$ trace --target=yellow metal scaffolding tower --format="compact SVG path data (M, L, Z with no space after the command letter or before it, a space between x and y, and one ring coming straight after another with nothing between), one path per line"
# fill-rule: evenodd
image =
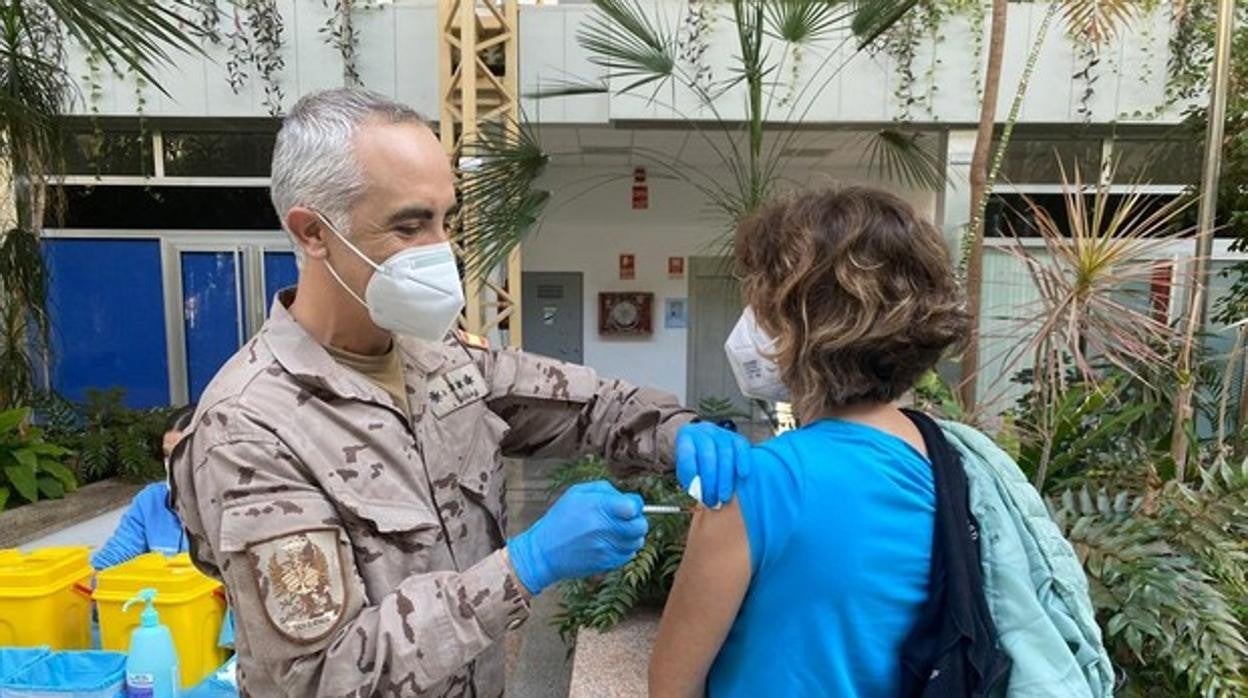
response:
M475 137L482 124L494 121L514 130L518 120L518 0L439 0L439 85L441 100L440 129L442 143L457 166L464 141ZM482 280L465 280L466 329L474 334L501 336L501 330L506 328L506 344L517 347L522 344L521 307L521 252L517 246L502 267ZM465 210L462 217L465 225L472 225L472 210Z

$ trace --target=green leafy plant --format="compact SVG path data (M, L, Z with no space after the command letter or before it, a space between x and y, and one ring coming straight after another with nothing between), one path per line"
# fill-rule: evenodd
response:
M49 437L58 443L73 449L76 455L73 463L82 478L89 482L114 477L135 481L149 481L163 477L164 470L159 448L170 410L166 408L141 410L124 407L124 391L115 388L107 390L88 390L84 404L76 405L56 396L45 396L38 406L38 414L44 421Z
M1248 601L1248 469L1215 462L1202 470L1199 484L1191 485L1172 480L1160 487L1148 485L1097 490L1094 495L1087 487L1058 492L1049 500L1056 520L1081 560L1090 582L1092 600L1102 624L1106 643L1116 664L1127 671L1128 683L1121 696L1242 696L1248 689L1245 661L1248 651L1243 632Z
M561 609L553 621L569 646L579 628L586 627L601 630L609 629L621 620L635 607L649 605L661 606L665 601L682 558L691 518L686 515L665 515L650 518L651 527L645 543L634 559L623 567L600 577L562 583ZM631 478L616 478L601 458L591 456L565 463L552 473L550 488L552 495L578 483L606 479L622 491L638 492L648 504L675 505L691 508L695 503L681 488L674 476L649 474ZM739 411L731 400L709 396L699 403L699 417L707 421L745 418L750 416Z
M561 609L553 621L565 642L570 645L579 629L585 627L601 630L610 629L637 606L663 604L682 558L690 519L684 515L651 517L651 526L644 545L634 558L623 567L599 577L566 582L560 585L562 594ZM557 492L576 483L602 479L610 480L620 490L639 493L647 503L689 506L693 503L671 476L647 475L629 479L614 479L603 460L594 456L566 463L552 474L551 492Z
M718 423L728 420L748 419L751 415L740 410L734 402L726 398L710 396L703 399L699 402L697 409L699 416L706 421Z
M59 498L76 489L77 482L73 472L63 463L70 451L60 446L45 441L42 431L29 423L30 408L14 408L0 412L0 511L4 510L9 500L15 495L27 502Z

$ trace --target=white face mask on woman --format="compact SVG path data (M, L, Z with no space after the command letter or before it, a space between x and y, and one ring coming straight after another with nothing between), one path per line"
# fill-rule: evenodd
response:
M781 379L780 372L775 363L764 355L773 349L776 341L758 326L752 309L747 306L725 343L725 351L739 388L746 397L774 402L789 402L790 392Z
M396 253L378 265L367 257L344 236L319 212L317 217L358 256L375 270L362 298L347 285L327 260L326 265L331 274L350 295L367 308L374 323L380 328L428 341L442 341L450 330L464 307L462 283L452 248L448 242L409 248Z

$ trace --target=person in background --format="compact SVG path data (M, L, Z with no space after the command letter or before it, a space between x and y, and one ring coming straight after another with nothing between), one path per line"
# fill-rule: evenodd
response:
M91 563L97 572L126 562L144 553L159 552L169 556L188 551L188 541L180 519L170 505L168 478L170 454L190 424L196 406L192 404L177 409L169 417L162 438L161 448L167 480L150 484L137 494L110 539L92 555ZM221 647L233 648L234 626L232 613L226 612L218 642Z
M897 197L875 189L850 188L808 193L770 204L741 225L735 247L747 308L725 347L745 395L788 399L803 425L753 449L751 475L740 483L736 498L717 511L703 509L695 516L654 647L650 669L650 696L832 696L856 698L901 696L902 648L928 598L937 496L923 435L895 402L967 331L968 321L941 234Z
M91 564L97 572L126 562L144 553L159 552L168 556L187 551L188 543L178 516L170 506L168 476L170 454L189 424L194 412L194 405L188 405L174 411L167 422L161 445L162 457L165 465L166 479L146 486L133 499L117 528L107 542L92 555Z

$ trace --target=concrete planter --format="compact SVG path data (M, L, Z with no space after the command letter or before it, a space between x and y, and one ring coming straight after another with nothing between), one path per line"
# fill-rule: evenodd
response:
M86 485L61 499L41 501L20 506L0 513L0 549L16 547L39 542L49 537L56 538L55 534L124 508L143 485L111 479ZM52 539L48 544L68 544Z
M648 609L635 613L607 632L601 633L586 629L578 634L569 698L634 698L646 696L649 658L658 627L661 611Z

